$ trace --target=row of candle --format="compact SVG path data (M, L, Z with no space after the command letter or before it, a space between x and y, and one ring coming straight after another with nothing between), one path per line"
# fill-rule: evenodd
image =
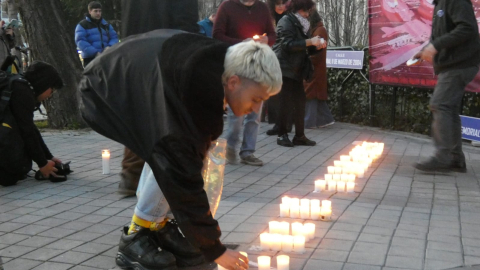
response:
M315 192L327 191L332 191L353 193L354 191L355 186L355 182L350 182L330 180L329 181L323 180L316 180L315 183Z
M291 234L292 236L296 236L300 235L305 236L306 241L310 241L314 238L315 230L315 224L311 223L308 223L304 224L297 222L295 222L291 224ZM290 223L286 222L270 221L269 224L269 233L271 234L290 235Z
M335 166L327 166L328 174L332 175L337 174L339 174L337 175L344 174L353 175L359 178L363 178L366 170L368 169L371 164L358 162L346 162L342 164L335 164L335 162L342 162L337 160L333 162ZM345 164L347 165L342 165Z
M261 233L260 236L260 241L262 250L282 251L286 252L290 252L305 253L305 247L306 237L302 235L298 235L294 236L290 235L275 234L265 233Z
M337 181L351 182L355 182L355 178L356 178L354 174L325 174L325 180L328 181L332 180Z
M322 200L322 206L320 206L320 200L314 199L313 200L284 197L282 199L282 204L280 204L280 217L285 217L306 219L319 220L329 220L332 214L331 201L327 200Z
M289 263L290 259L289 256L285 255L280 255L276 257L277 261L277 269L280 270L289 270ZM271 266L271 258L268 256L259 256L258 259L258 270L270 270Z

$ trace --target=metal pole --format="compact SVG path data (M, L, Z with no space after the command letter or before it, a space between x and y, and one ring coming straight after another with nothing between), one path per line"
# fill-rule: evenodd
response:
M369 114L370 126L374 126L375 110L375 85L371 84L369 84Z
M396 110L397 92L397 87L393 87L393 93L391 111L391 124L393 130L395 127L395 122Z

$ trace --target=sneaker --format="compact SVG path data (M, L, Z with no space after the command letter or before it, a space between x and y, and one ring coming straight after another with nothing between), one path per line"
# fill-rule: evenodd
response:
M293 147L294 145L290 140L288 137L288 134L284 134L284 135L278 137L277 140L277 145L283 146L286 147Z
M428 161L416 163L414 166L416 169L427 172L436 172L434 171L443 172L447 172L451 171L451 166L448 165L440 162L435 158L431 157Z
M315 146L316 144L316 142L308 139L304 134L302 137L299 137L295 136L292 141L294 145L312 146Z
M226 155L227 162L234 165L239 164L236 153L235 149L233 149L227 146Z
M132 180L128 178L122 173L120 173L120 178L119 186L117 191L118 193L127 197L134 196L136 195L136 193L138 185L138 180L137 182Z
M157 243L159 247L163 249L172 253L175 257L176 261L176 265L179 267L189 267L198 266L204 264L205 260L203 255L200 250L191 244L184 236L179 229L176 221L172 219L167 222L163 228L155 232L157 239Z
M450 168L452 171L461 173L465 173L467 172L466 163L464 162L452 162Z
M149 270L163 269L164 270L177 270L176 261L174 255L167 251L159 249L155 239L156 237L154 233L147 228L142 228L136 233L128 235L128 227L124 227L122 233L119 245L119 249L116 256L116 264L122 269Z
M335 124L335 121L333 121L329 123L321 126L318 126L318 128L324 128L332 125Z
M254 166L263 166L263 161L262 161L256 157L252 154L242 158L241 159L241 163Z
M473 141L471 142L472 146L476 147L480 147L480 142L478 141Z

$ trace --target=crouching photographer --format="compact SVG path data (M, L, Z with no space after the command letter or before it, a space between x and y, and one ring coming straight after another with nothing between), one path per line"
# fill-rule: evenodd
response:
M17 181L25 179L26 175L32 168L32 160L38 165L39 169L36 176L37 180L44 180L49 179L53 181L63 181L67 179L55 173L59 170L55 167L62 168L65 166L60 160L52 155L42 138L40 133L33 120L35 110L41 102L49 98L56 89L60 89L64 84L57 70L52 66L44 62L36 61L26 71L24 76L18 75L9 75L2 69L0 73L0 185L7 186L16 184Z

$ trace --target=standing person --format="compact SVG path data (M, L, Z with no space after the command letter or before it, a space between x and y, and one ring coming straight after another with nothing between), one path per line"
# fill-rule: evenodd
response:
M221 4L216 15L213 33L213 38L217 39L232 45L239 43L247 39L251 39L256 35L259 37L255 41L273 46L275 39L275 32L269 11L266 4L257 0L228 0ZM264 162L254 156L260 121L260 113L256 112L252 112L244 116L239 117L234 114L231 108L228 108L227 150L227 161L232 164L237 164L236 144L238 144L242 125L244 121L243 141L240 150L239 155L242 163L255 166L262 166Z
M310 53L310 59L314 68L312 78L304 83L305 91L307 100L305 107L305 127L308 129L313 129L319 127L325 127L334 124L334 119L327 104L328 95L327 90L328 86L327 83L327 68L326 64L327 52L326 48L319 50L312 50ZM318 36L324 39L325 45L326 47L328 43L328 34L320 16L316 10L317 9L312 9L310 16L310 36Z
M319 50L325 48L326 44L321 42L319 36L308 38L308 32L310 25L308 18L310 14L310 10L314 5L313 0L291 0L287 5L287 14L279 22L277 26L277 39L273 48L279 60L281 67L283 79L282 90L280 94L280 107L277 123L279 129L278 133L277 144L286 147L292 147L296 145L314 146L317 143L308 139L304 133L304 127L305 105L306 99L304 89L303 82L311 71L311 63L306 52L307 48L311 47ZM287 124L288 114L292 113L294 107L293 118L295 126L295 135L292 142L288 137Z
M460 110L465 87L473 80L479 69L480 57L480 44L479 31L473 7L470 0L459 0L455 1L441 0L434 0L435 6L430 43L414 56L414 58L432 62L435 72L439 77L430 101L430 109L433 115L432 132L435 148L435 154L427 161L416 163L414 167L423 171L450 171L467 172L465 158L462 148Z
M84 68L97 56L115 44L119 42L118 35L110 24L106 20L102 18L102 6L98 1L93 1L88 4L88 14L86 14L86 18L78 24L75 30L75 41L78 49L82 51L81 55L83 59Z
M237 116L261 109L262 101L279 92L281 85L280 67L275 55L268 46L253 41L243 42L230 47L225 43L196 34L185 33L177 30L157 30L126 40L110 52L100 56L100 61L96 61L87 67L79 86L82 97L82 116L97 132L127 146L146 161L145 170L147 180L143 187L130 228L125 227L122 234L116 259L117 264L124 269L176 269L176 265L180 267L196 265L200 258L191 250L200 249L207 261L214 261L228 270L248 269L248 259L238 252L226 249L220 240L221 232L217 222L212 216L201 173L204 159L212 141L218 138L223 130L223 112L227 103ZM172 212L176 222L166 221L165 215L169 208ZM186 240L178 230L179 226ZM109 95L113 90L117 95ZM141 208L145 202L147 207Z
M1 27L0 28L0 67L4 63L8 56L16 56L12 55L12 51L15 47L15 29L19 28L18 20L13 19L7 24L3 21L0 22ZM22 67L20 59L15 59L16 67L13 64L9 66L7 71L8 73L17 74L22 71L16 70L17 67L20 68Z
M211 16L207 17L203 20L198 22L198 24L200 27L200 29L199 33L206 36L211 38L212 36L213 27L215 19L216 11L215 9L210 15Z

